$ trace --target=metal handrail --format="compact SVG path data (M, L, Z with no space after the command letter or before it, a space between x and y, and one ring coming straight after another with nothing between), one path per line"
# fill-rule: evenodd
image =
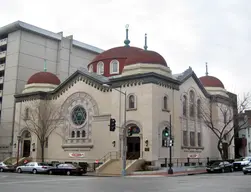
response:
M113 159L119 159L119 153L116 151L111 151L113 152L109 152L100 159L99 158L99 162L106 162L106 161L114 158L112 157L116 157Z

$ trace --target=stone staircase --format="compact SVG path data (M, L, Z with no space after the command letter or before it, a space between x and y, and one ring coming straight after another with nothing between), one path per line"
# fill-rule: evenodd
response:
M17 164L17 158L15 157L10 157L6 158L3 162L7 165L11 165L16 166ZM23 165L25 160L28 160L29 162L33 160L32 159L31 157L22 157L24 158L20 158L18 162L18 165Z
M121 176L122 170L122 161L120 157L118 152L111 152L109 153L101 159L101 163L102 162L104 163L97 168L96 169L96 174L99 176ZM136 159L134 160L127 160L126 163L126 173L127 175L132 173L133 172L141 169L141 166L144 161L143 159Z

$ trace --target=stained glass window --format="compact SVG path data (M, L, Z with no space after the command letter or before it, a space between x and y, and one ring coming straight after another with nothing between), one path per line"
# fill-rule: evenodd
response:
M71 116L72 116L72 120L75 125L79 126L83 124L84 124L84 123L86 120L86 115L87 117L86 110L81 106L76 106L73 110Z

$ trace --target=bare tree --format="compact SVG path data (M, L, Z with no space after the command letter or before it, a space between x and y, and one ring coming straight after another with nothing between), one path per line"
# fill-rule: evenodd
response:
M29 103L26 107L24 114L22 116L28 130L32 133L37 136L41 149L41 157L42 163L44 160L44 152L45 146L48 141L49 136L57 129L62 119L61 113L60 106L58 106L52 101L54 100L46 99L44 100L39 100L29 101Z
M199 116L207 128L212 131L217 138L217 148L219 152L222 159L227 159L227 152L232 143L235 136L235 133L243 129L247 129L248 118L244 118L244 111L248 109L250 102L250 94L245 94L242 99L236 100L230 97L227 101L223 98L212 96L209 101L202 102L200 107L198 107L199 112ZM218 112L217 116L215 114Z

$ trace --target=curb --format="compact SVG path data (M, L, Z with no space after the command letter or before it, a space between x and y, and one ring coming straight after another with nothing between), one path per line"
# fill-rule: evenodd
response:
M170 177L185 176L197 175L201 174L205 174L208 172L204 171L200 171L202 172L186 172L180 173L168 174L164 173L160 174L136 174L128 175L128 177L133 176L131 177L135 176L142 177L147 176L145 177L149 176L147 177L152 176L157 176Z
M134 174L126 175L126 177L152 177L150 176L155 177L174 177L185 176L189 176L203 174L207 174L207 172L203 170L204 171L192 172L193 171L189 172L177 172L173 174L168 174L164 172L162 173L156 174L158 173L148 174ZM89 174L86 174L82 176L91 177L121 177L121 175L105 175L99 174L101 175L96 174L98 175L93 174L87 175Z

